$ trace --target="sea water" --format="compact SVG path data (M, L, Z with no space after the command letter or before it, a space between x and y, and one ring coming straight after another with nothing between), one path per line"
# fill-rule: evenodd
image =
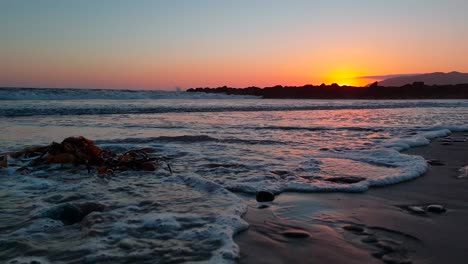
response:
M0 169L0 262L17 263L36 261L43 263L165 263L196 262L227 263L235 261L239 254L239 249L233 240L234 234L249 227L241 217L248 205L235 193L254 193L260 189L275 192L363 192L372 187L393 184L421 176L428 167L423 157L402 154L402 150L427 144L434 138L448 135L454 131L468 131L468 100L408 100L394 101L338 100L266 100L258 98L208 94L171 92L35 89L0 89L0 153L20 150L27 146L48 144L53 141L60 142L67 137L80 135L94 140L101 147L118 152L150 146L171 165L172 173L165 167L155 172L124 172L105 180L83 169L55 167L41 168L22 175L11 169ZM105 206L105 211L88 214L81 222L69 226L48 216L65 203L97 202Z

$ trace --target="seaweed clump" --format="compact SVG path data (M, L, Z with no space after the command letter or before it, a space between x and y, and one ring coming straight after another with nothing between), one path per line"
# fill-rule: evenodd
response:
M150 154L154 151L149 148L128 151L120 155L110 151L101 149L91 140L80 136L78 137L69 137L65 139L60 143L53 142L52 144L46 146L30 147L24 149L18 152L14 152L4 155L0 161L0 167L8 168L8 156L16 160L29 161L26 165L18 169L18 171L23 171L29 168L42 165L62 164L70 164L76 166L86 166L88 172L95 168L99 175L111 175L116 171L154 171L158 169L159 165L158 159Z

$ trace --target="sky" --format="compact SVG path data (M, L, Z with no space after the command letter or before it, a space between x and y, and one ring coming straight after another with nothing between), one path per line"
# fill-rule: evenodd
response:
M227 86L237 87L333 83L355 85L364 85L373 81L372 76L457 71L468 72L468 1L464 0L368 0L340 1L336 0L314 1L239 0L235 1L209 0L174 0L170 1L146 0L0 0L0 87L48 87L138 89L166 89Z

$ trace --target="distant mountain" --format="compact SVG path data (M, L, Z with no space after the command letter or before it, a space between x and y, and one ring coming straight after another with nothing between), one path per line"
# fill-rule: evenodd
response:
M415 82L423 82L427 85L449 85L464 84L468 84L468 73L462 73L453 71L449 73L437 72L433 73L416 75L408 76L403 76L386 79L379 82L379 86L392 87L399 87L407 84L411 84Z

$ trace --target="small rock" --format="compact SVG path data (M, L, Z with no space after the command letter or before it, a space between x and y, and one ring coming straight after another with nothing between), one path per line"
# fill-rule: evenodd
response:
M323 151L328 151L330 149L328 148L321 148L318 150Z
M407 208L410 212L418 214L425 214L426 212L423 207L419 206L408 206Z
M287 230L282 233L284 236L292 238L306 238L310 236L311 235L307 232L303 230L295 229L290 229L292 230Z
M264 209L269 207L269 205L265 204L260 204L260 206L259 204L257 208L260 209Z
M444 146L451 145L453 144L449 142L444 142L442 143L440 144L442 145L446 145Z
M275 199L275 195L271 192L269 191L259 191L258 193L257 191L256 198L257 202L270 202L274 200Z
M342 227L343 229L348 231L360 233L364 232L364 228L360 227L361 226L351 225L347 225Z
M81 221L85 216L94 211L103 211L105 207L104 205L92 202L86 202L88 203L76 204L66 203L54 207L45 212L45 216L53 219L62 221L66 225L70 225Z
M446 212L446 210L444 206L440 205L432 204L434 205L428 205L426 208L427 211L429 212L436 213L440 214Z
M83 215L79 207L75 205L71 204L65 204L49 209L45 215L55 220L59 220L61 221L66 225L74 224L74 223L82 221Z

